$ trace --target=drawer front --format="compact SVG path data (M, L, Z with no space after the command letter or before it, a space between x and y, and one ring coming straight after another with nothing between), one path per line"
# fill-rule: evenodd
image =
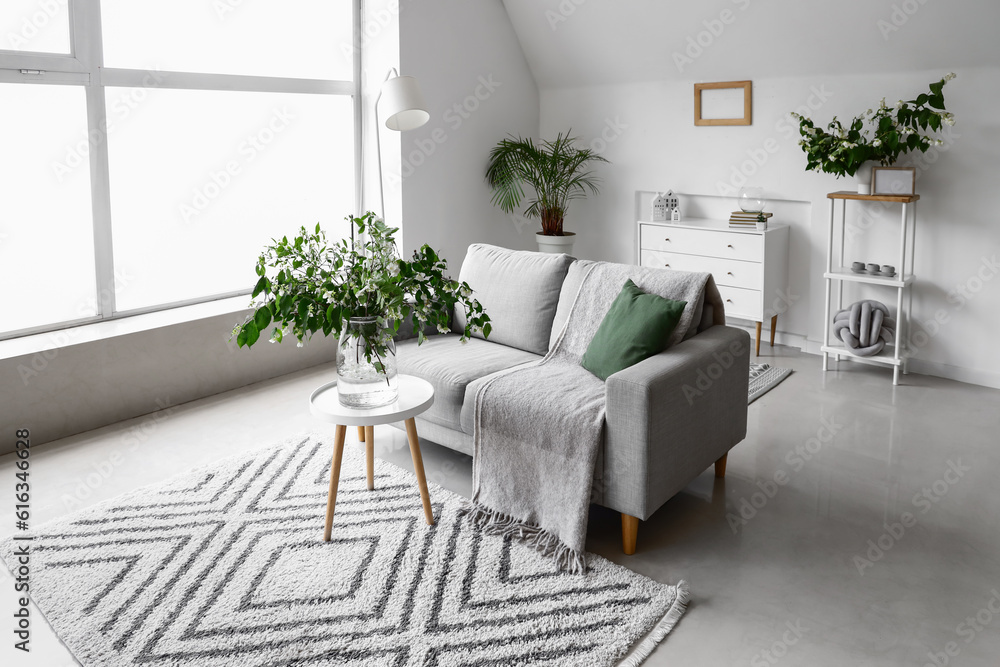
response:
M716 284L755 290L760 290L763 286L763 265L759 263L705 256L691 255L650 250L641 250L640 263L644 266L659 268L667 268L684 271L708 272L713 275Z
M659 251L699 255L758 262L763 262L763 235L721 231L679 228L651 225L640 225L640 248Z
M719 285L718 288L725 306L726 317L730 317L755 321L762 321L762 291Z

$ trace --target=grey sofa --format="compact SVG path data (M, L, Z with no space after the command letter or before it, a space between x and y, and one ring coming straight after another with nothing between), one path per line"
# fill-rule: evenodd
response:
M622 513L624 553L634 553L638 525L713 463L717 477L724 475L727 452L746 436L750 338L744 330L712 324L715 315L706 304L696 304L696 322L685 340L656 355L609 377L606 383L606 438L595 469L592 501ZM397 349L399 371L431 381L436 393L434 406L416 419L421 437L472 456L475 397L479 387L491 374L542 359L559 334L581 284L567 277L573 257L511 250L476 243L470 247L459 277L469 283L490 317L493 329L488 341L476 337L461 345L457 333L430 335L419 348L411 332L402 331ZM465 329L461 313L456 314L453 331Z

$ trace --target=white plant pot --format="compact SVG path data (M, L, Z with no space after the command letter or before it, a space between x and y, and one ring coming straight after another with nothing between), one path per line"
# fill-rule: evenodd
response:
M561 253L572 254L573 245L575 240L575 233L571 232L564 232L564 236L550 236L540 233L536 233L536 239L538 246L539 252L557 254Z

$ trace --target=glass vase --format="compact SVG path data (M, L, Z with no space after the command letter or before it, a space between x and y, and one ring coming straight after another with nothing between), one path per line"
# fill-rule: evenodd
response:
M391 330L380 324L377 317L351 317L342 333L337 352L338 394L341 405L361 409L380 407L395 402L398 396L398 380L396 352Z

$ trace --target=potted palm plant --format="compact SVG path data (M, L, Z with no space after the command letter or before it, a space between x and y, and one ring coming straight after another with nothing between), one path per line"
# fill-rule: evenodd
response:
M536 143L530 139L508 136L491 150L486 178L493 192L492 202L500 207L505 213L512 214L525 198L524 185L529 186L535 194L524 214L528 218L539 217L543 231L535 235L541 252L571 252L575 234L564 231L563 224L568 205L571 200L585 197L588 191L597 195L599 179L589 169L592 162L609 162L591 149L575 147L575 137L560 133L555 140Z

